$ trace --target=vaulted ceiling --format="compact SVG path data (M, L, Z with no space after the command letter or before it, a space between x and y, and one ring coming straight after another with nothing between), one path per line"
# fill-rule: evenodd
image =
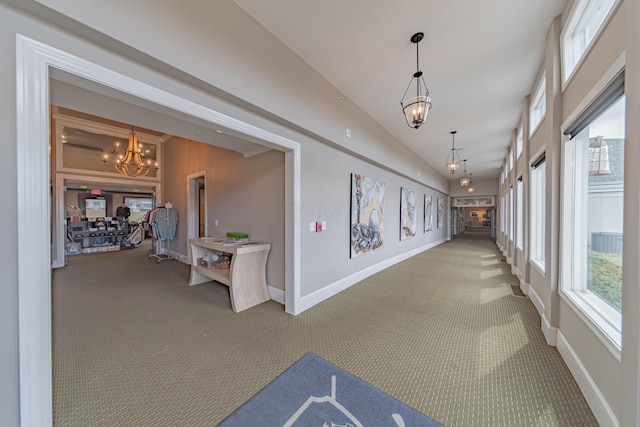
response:
M463 159L468 159L467 168L475 178L497 178L511 140L513 131L519 124L525 96L530 93L542 64L546 34L554 17L561 13L566 0L458 0L454 1L424 0L383 1L378 0L317 1L281 0L235 0L236 3L411 150L430 164L442 175L454 180L459 177L448 174L445 163L451 144L451 131L456 130L456 147L465 148L459 153ZM418 31L426 34L420 45L420 64L434 104L425 124L416 130L407 125L401 112L400 101L412 75L416 70L416 50L409 38Z

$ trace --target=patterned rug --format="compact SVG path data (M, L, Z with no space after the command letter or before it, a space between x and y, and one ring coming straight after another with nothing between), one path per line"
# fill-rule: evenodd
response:
M308 353L221 423L220 427L256 426L336 426L391 426L395 427L416 426L442 426L440 424L348 373L312 353Z

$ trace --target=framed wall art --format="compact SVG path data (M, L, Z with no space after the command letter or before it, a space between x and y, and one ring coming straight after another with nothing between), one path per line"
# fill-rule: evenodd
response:
M425 233L433 230L433 196L429 195L424 195L424 231Z
M383 247L384 239L384 213L385 183L356 173L351 173L351 249L350 254L352 258L371 253Z
M401 187L400 214L400 239L405 240L415 236L416 232L416 194L415 190L412 190L405 187Z

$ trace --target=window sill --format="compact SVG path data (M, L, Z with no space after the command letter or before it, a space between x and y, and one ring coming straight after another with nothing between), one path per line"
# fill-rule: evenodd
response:
M545 262L542 260L532 259L531 258L530 263L543 277L546 277L545 268Z
M562 298L592 331L615 357L619 362L621 359L621 314L604 302L598 297L589 291L585 292L567 291L563 289L559 292Z
M530 131L529 134L529 139L532 139L533 137L539 129L544 121L546 117L546 112Z

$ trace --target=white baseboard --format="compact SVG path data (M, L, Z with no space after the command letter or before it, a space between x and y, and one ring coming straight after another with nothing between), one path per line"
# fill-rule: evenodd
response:
M530 286L528 288L528 295L541 317L543 317L545 308L543 301L540 298L535 291L534 287Z
M601 392L585 367L560 330L557 330L557 348L572 374L584 396L600 426L605 427L615 427L619 426L619 422L612 409Z
M512 275L516 276L519 280L522 278L522 275L517 266L512 265L511 267L511 271Z
M271 286L268 286L268 292L271 299L283 305L285 304L285 291Z
M520 288L523 293L524 294L528 296L529 294L529 289L530 285L523 280L521 276L520 278L519 276Z
M526 293L536 308L541 318L541 329L546 339L548 345L555 346L557 345L557 336L558 328L552 326L546 317L545 312L545 306L541 298L536 293L534 288L528 285L527 286L527 291ZM522 288L522 280L521 282L521 290Z
M299 301L300 313L316 305L374 274L375 274L391 266L427 250L446 242L446 238L432 243L385 260L355 273L306 296L301 297Z
M557 327L552 327L544 314L541 314L541 327L543 334L545 337L548 345L556 347L557 345L557 338L559 331Z
M179 261L185 264L190 264L189 257L186 255L182 254L178 252L173 251L169 251L169 255Z

